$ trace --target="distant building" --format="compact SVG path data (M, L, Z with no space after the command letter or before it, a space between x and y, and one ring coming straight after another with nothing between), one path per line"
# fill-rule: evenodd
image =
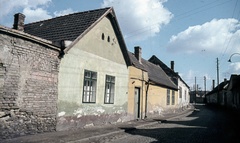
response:
M205 95L210 91L208 91L204 92L206 91L190 91L190 103L205 103L206 101Z
M210 92L206 95L207 103L212 104L217 104L222 106L226 106L227 107L240 109L240 75L231 75L230 80L225 79L225 80L216 87Z

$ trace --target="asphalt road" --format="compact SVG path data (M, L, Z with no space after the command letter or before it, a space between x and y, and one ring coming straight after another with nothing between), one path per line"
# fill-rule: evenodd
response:
M171 119L166 121L162 121L158 123L133 130L104 137L92 140L89 142L95 142L104 143L108 142L121 143L158 143L156 142L163 143L240 143L240 118L236 111L229 110L212 106L197 105L195 106L196 110L192 114Z

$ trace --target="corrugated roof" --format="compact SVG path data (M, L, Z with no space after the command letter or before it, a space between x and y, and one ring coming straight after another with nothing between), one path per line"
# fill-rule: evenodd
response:
M27 24L24 25L24 32L52 41L56 41L67 40L73 41L93 24L111 8L102 8L104 9L100 9L82 12L67 15L58 17L51 19L46 20Z
M131 64L137 68L140 69L144 70L148 72L148 76L150 81L158 85L168 88L176 90L178 89L176 85L172 82L165 72L163 71L161 67L150 62L142 58L141 60L142 64L140 64L136 57L135 57L133 53L129 52L128 51L131 62Z

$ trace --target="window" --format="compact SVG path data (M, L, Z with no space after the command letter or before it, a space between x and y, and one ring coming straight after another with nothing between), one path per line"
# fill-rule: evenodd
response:
M115 77L107 75L106 76L105 93L104 102L106 104L113 104L114 102L114 93L115 89L114 91L115 85Z
M84 75L84 80L83 95L83 103L95 103L96 101L96 94L97 78L97 74L96 72L92 72L92 71L85 70Z
M106 39L105 38L105 36L103 32L102 34L102 40Z
M182 98L182 87L179 87L179 98Z
M175 103L175 91L172 91L172 105L176 104Z
M186 96L187 94L186 89L184 95L186 101Z
M170 91L171 90L167 89L167 105L170 105Z

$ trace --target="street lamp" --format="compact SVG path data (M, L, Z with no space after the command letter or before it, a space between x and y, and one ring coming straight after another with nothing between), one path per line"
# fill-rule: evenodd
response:
M232 56L237 54L240 55L240 53L233 53L230 57L228 61L229 62L233 62L231 60Z

